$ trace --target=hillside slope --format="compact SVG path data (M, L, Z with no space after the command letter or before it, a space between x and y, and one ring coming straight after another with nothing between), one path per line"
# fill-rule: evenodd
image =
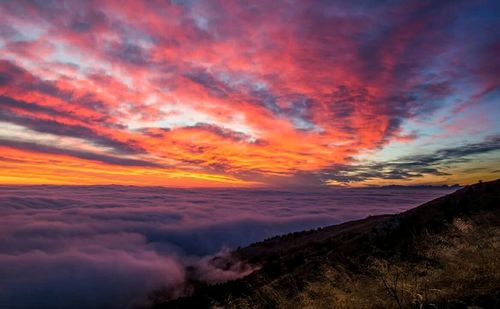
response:
M401 214L377 216L315 230L279 236L238 250L232 255L260 269L241 279L212 286L204 286L197 288L192 296L170 301L162 301L161 297L155 299L157 308L382 308L465 308L472 305L487 308L496 308L500 306L500 221L500 180L469 186Z

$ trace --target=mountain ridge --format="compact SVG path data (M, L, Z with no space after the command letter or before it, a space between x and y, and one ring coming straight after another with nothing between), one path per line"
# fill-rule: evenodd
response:
M171 301L159 299L154 300L154 308L208 308L212 307L233 308L252 308L307 307L303 299L297 299L298 295L302 295L312 286L325 280L325 273L332 272L343 278L350 278L346 284L331 283L331 291L341 290L335 296L331 304L337 304L338 294L353 293L343 291L344 287L359 282L378 290L372 293L376 296L384 293L390 295L378 307L404 308L412 302L406 298L404 291L391 291L385 283L379 290L376 285L380 278L371 278L372 274L395 267L421 269L428 273L436 273L444 271L439 265L443 258L434 258L425 253L430 250L447 250L455 246L428 245L441 238L454 239L457 229L454 225L476 226L474 231L460 239L491 230L493 236L483 237L483 240L496 239L499 225L500 179L494 181L467 186L455 192L436 199L402 213L391 215L381 215L317 229L278 236L239 249L233 252L232 257L259 268L244 278L216 285L196 287L192 295ZM486 304L487 308L500 305L500 288L484 279L485 286L489 286L487 290L475 295L456 295L451 292L420 302L421 307L439 304L444 308L456 308L449 304L454 301L468 305ZM405 277L413 272L409 270L400 274ZM491 254L497 254L496 241ZM377 307L375 302L364 307ZM316 304L309 308L322 307ZM475 263L470 261L465 267ZM470 243L471 251L475 245Z

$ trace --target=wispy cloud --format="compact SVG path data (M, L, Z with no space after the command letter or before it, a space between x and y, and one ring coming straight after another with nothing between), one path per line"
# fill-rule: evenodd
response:
M427 175L442 176L451 175L446 172L445 168L449 168L451 165L470 162L476 159L478 155L486 155L494 151L498 157L500 150L500 135L488 136L484 141L474 143L459 145L453 147L440 149L432 153L406 156L392 161L388 161L364 164L342 165L336 166L329 170L326 170L323 176L338 183L352 183L375 179L402 180L407 180L420 177ZM474 171L483 171L482 167L474 169L468 169L469 172ZM498 171L491 170L492 173L498 173ZM500 162L498 159L496 163Z
M402 140L419 142L420 134L408 134L409 123L418 124L412 131L429 131L453 129L455 133L470 134L461 118L466 111L479 110L478 105L497 114L487 102L498 99L498 42L496 32L500 21L494 13L499 5L491 1L473 3L465 1L416 1L368 3L348 2L259 1L250 3L229 3L225 1L127 2L110 0L97 2L91 1L5 1L0 4L0 105L0 120L25 127L31 131L87 140L86 144L107 148L109 153L136 156L128 159L149 167L175 166L175 173L195 176L200 173L240 180L238 185L287 183L303 174L319 172L332 166L356 164L352 158ZM9 181L28 182L30 177L52 183L63 181L60 172L42 173L19 161L7 170L24 170L25 178L10 174ZM155 183L169 185L213 185L213 181L198 182L191 176L180 179L164 176ZM94 183L108 176L119 162L104 159L94 178ZM66 156L75 158L71 166L88 165L88 155L81 155L84 149L65 149ZM497 134L500 129L492 117L486 114L480 128L488 134ZM141 184L143 180L131 171L121 182ZM445 125L433 118L436 113L448 111ZM29 148L23 147L22 157L34 158ZM21 153L19 148L4 156L13 159ZM49 166L52 158L48 153L46 162L38 161L38 166ZM76 172L69 164L63 173ZM12 144L2 143L3 149L12 149ZM124 169L131 162L124 160Z

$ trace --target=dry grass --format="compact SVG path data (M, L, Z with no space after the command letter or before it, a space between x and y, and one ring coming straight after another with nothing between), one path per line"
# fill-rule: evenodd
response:
M192 308L212 307L219 308L425 308L500 308L500 221L499 196L500 180L490 183L471 186L396 216L374 217L325 228L314 232L305 232L274 238L239 251L240 256L264 266L261 270L240 281L207 288L191 298L172 303L173 307Z
M437 235L428 235L419 240L421 246L417 248L420 258L417 263L398 260L370 259L360 272L352 273L340 265L330 266L323 265L319 276L307 283L303 290L292 286L293 291L279 288L283 283L271 283L258 289L252 297L246 298L226 299L224 308L305 308L309 309L334 308L346 309L355 308L458 308L454 305L459 304L459 308L464 308L475 304L475 297L485 295L499 295L500 269L500 229L494 225L486 224L491 228L485 229L479 224L463 219L457 219L451 224L446 232ZM496 300L500 307L500 299Z
M309 284L290 305L299 308L406 308L443 307L452 302L464 302L474 303L474 297L498 293L500 286L500 229L493 227L485 229L471 221L460 219L454 221L446 233L436 236L428 236L420 242L424 244L420 249L423 259L418 263L413 263L375 259L370 261L363 274L349 275L345 270L325 269L323 278Z

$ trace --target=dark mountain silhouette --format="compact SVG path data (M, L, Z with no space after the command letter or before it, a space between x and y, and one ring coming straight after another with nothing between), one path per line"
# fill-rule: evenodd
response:
M193 283L194 293L190 296L168 301L167 295L159 291L151 295L155 308L393 308L465 308L472 306L487 308L500 308L500 180L469 186L400 214L377 216L318 229L279 236L236 250L231 257L259 268L251 274L240 279L216 285L206 286ZM232 260L216 261L223 267L231 267Z

